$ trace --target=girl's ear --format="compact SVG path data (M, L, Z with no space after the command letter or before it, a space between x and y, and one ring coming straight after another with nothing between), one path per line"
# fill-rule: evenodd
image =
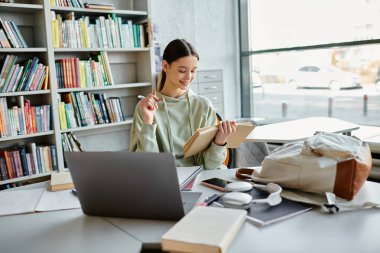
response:
M167 61L165 60L163 60L162 63L162 68L165 73L168 69L169 65Z

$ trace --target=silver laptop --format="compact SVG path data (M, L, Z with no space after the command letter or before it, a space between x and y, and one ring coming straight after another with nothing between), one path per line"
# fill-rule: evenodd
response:
M175 163L173 156L168 153L124 152L65 152L64 155L73 180L82 209L85 214L99 216L149 219L172 220L180 220L186 213L192 209L201 196L201 192L180 192L179 185Z

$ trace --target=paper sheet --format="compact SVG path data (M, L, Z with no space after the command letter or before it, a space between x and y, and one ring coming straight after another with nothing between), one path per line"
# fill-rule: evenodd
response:
M18 214L29 213L33 213L39 201L46 190L47 189L41 188L26 190L6 191L0 191L0 216Z
M45 191L45 192L41 198L35 210L40 212L45 211L63 210L66 209L81 208L79 200L76 195L74 195L71 190L54 191L56 192Z

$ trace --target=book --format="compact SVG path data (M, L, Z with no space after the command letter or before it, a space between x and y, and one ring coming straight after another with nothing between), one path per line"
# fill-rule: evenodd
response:
M274 206L270 206L265 203L253 203L248 210L247 217L247 221L251 222L256 225L261 226L267 225L283 220L290 218L297 215L308 211L312 209L311 205L283 198L280 204ZM268 192L255 188L253 188L251 192L253 199L265 199L269 194ZM212 206L223 207L222 199L220 198L212 204Z
M180 252L192 252L215 253L221 253L226 252L246 219L247 212L243 210L222 208L208 207L195 207L183 218L161 237L161 247L163 251Z
M184 156L185 158L201 152L209 146L211 142L214 138L218 130L218 125L213 125L213 126L202 128L197 129L193 134L186 142L183 147ZM226 148L237 148L240 144L240 143L244 141L245 137L256 127L249 122L241 122L237 124L237 129L235 133L228 138Z
M51 174L50 191L57 191L69 189L73 189L74 187L70 172L62 172L60 173L53 173Z
M101 3L103 4L95 3L84 3L85 8L94 9L112 10L116 9L114 5L110 3Z

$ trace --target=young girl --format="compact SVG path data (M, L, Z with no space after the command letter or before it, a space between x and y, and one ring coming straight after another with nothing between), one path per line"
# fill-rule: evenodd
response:
M227 138L236 131L236 122L232 121L221 122L219 126L218 131L211 145L201 153L185 158L183 152L183 145L196 129L205 127L215 125L217 120L216 113L210 101L206 97L199 96L189 89L190 83L194 79L199 59L198 54L190 43L182 39L177 39L170 42L165 49L163 55L161 79L158 85L157 90L141 100L136 107L131 130L130 151L161 152L171 152L175 157L177 166L184 167L198 165L203 165L205 169L226 168L223 164L226 157L226 149L225 147Z

